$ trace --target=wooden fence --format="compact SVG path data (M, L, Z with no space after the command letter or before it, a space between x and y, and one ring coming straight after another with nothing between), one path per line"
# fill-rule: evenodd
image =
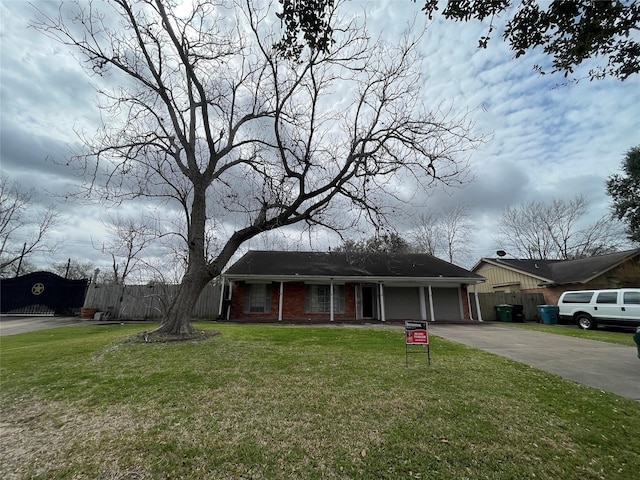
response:
M542 293L479 293L478 298L483 320L492 321L497 321L495 306L504 304L517 305L522 305L524 317L526 321L540 321L540 315L537 306L546 304ZM472 307L474 318L478 318L472 293Z
M129 285L125 286L109 284L105 285L97 284L91 284L88 288L83 307L95 307L101 312L109 312L112 319L151 320L160 319L172 298L176 295L179 287L178 285ZM193 311L193 316L197 318L217 318L220 304L220 285L212 282L205 287L198 300Z

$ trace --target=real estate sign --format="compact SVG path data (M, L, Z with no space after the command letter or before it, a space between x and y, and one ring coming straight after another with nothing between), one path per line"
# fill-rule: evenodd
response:
M428 361L430 365L430 350L428 328L428 323L425 321L405 321L405 339L406 361L408 367L408 357L410 353L426 353ZM409 346L422 346L427 348L418 351L410 350Z
M405 343L408 345L427 345L429 342L428 330L428 326L427 322L423 322L407 321L405 324Z

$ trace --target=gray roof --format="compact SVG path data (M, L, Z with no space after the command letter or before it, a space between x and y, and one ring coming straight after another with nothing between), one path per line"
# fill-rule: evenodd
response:
M640 249L636 249L574 260L545 260L523 259L485 258L483 261L515 270L540 278L541 283L563 285L581 283L586 283L616 267L625 261L640 256Z
M232 277L244 276L259 277L298 277L338 278L342 277L397 278L437 278L458 279L463 283L475 283L485 280L481 276L465 269L427 254L383 254L373 253L361 254L337 252L296 252L274 251L249 251L226 271L225 275Z

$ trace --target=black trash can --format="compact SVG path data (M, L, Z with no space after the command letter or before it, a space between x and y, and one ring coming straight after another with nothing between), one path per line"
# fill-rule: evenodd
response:
M515 304L511 305L512 309L512 321L515 322L524 322L525 318L524 317L524 306Z
M512 306L507 304L501 305L495 305L496 314L498 321L505 322L512 322Z

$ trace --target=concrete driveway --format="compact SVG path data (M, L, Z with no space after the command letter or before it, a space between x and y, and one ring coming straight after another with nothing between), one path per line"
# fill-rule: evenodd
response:
M636 348L632 347L547 333L514 328L493 323L481 323L469 325L460 325L440 324L436 322L429 325L430 333L437 336L496 354L579 383L635 400L640 402L640 361Z
M69 317L37 316L33 317L25 316L12 316L0 315L0 336L12 335L17 334L63 326L87 324L90 321L81 319L78 317Z

